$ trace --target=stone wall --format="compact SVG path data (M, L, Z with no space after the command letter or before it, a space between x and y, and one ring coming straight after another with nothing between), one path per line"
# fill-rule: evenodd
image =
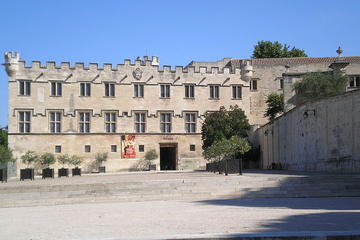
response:
M204 116L207 112L216 111L222 106L237 105L245 111L246 115L250 116L249 101L249 82L242 77L240 68L230 72L230 68L203 66L198 67L192 66L182 67L160 66L152 61L139 59L135 61L125 60L123 64L116 65L91 63L87 65L80 63L71 64L65 61L59 64L52 62L42 63L35 60L29 64L20 59L20 55L9 52L5 54L5 66L9 77L8 81L9 101L9 145L14 151L15 156L19 157L29 149L40 153L48 152L58 154L54 150L56 146L62 146L61 154L77 154L85 159L84 168L93 161L97 152L109 152L109 160L105 164L108 171L123 171L133 169L137 162L143 159L144 153L138 151L138 145L143 145L146 151L150 149L155 149L159 155L161 143L171 143L176 145L176 169L205 169L205 162L202 156L201 143L201 126ZM137 155L134 159L125 159L121 157L120 138L125 135L135 135ZM30 112L31 131L26 133L19 132L19 116L22 111ZM53 134L50 130L50 112L61 112L61 132ZM106 133L105 128L105 112L112 112L116 114L116 133ZM146 114L146 123L145 132L140 134L136 132L134 112L142 112ZM160 116L162 112L171 113L171 133L162 133L160 129ZM80 112L90 112L90 133L81 133L79 127ZM185 128L185 113L195 113L196 131L188 134ZM20 81L30 81L31 87L31 94L27 96L20 95ZM51 82L59 82L62 87L62 96L51 96ZM91 85L91 96L80 96L80 86L83 82ZM111 83L115 85L115 96L105 96L105 83ZM143 97L134 96L134 84L141 84L145 87ZM214 99L210 98L210 85L215 85L219 87L219 98ZM185 97L185 88L186 84L193 84L195 97ZM161 84L167 84L170 88L170 97L161 97ZM232 89L234 85L241 86L242 98L233 98ZM91 145L91 153L84 152L84 145ZM111 145L117 145L118 152L110 152ZM195 150L190 151L189 145L195 145ZM24 166L18 161L17 170ZM160 159L154 161L159 169Z
M300 171L322 171L345 172L360 172L360 90L356 90L340 95L302 105L295 108L273 121L256 130L255 135L255 141L260 145L261 151L261 168L266 169L274 163L278 166L281 165L284 169Z
M170 144L172 143L177 145L177 170L205 169L205 161L202 156L201 139L201 135L159 135L139 134L135 135L136 139L135 141L137 154L135 158L121 158L122 151L121 147L121 134L64 134L58 135L50 134L46 135L42 134L33 134L31 135L12 135L9 139L9 145L13 148L15 156L19 158L22 154L28 150L34 151L40 154L47 152L53 153L57 156L66 153L71 155L75 154L83 158L84 162L81 167L87 172L92 172L96 153L108 152L108 160L104 164L109 172L140 170L136 169L140 162L144 160L144 156L147 151L154 148L158 154L158 158L151 162L157 166L157 170L160 170L160 161L159 144L165 143ZM54 153L54 149L56 145L60 145L62 149L62 153ZM18 160L16 168L19 174L19 169L26 166ZM91 152L85 152L84 150L85 145L91 145ZM117 152L111 152L111 145L117 145ZM195 151L190 151L189 144L195 145ZM139 152L139 145L144 145L144 152ZM56 164L51 167L60 168L62 167Z

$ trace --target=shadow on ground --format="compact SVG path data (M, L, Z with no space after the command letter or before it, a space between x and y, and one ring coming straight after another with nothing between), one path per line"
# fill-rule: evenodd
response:
M274 221L267 223L261 224L261 226L270 231L287 231L291 232L302 231L345 231L360 230L360 212L332 212L330 213L316 213L312 214L296 215L287 217Z
M306 209L329 210L360 210L360 197L353 198L342 197L338 198L269 198L247 199L242 198L220 199L199 201L199 203L205 204L222 205L232 206L247 207L279 208L300 209Z

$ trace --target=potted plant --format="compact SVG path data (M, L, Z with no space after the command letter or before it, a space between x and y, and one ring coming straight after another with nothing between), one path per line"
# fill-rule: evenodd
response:
M8 146L0 145L0 181L3 182L7 182L7 163L10 162L14 162L16 159L13 157L12 150L7 147Z
M37 160L38 162L39 156L33 151L27 151L23 156L22 154L21 159L24 164L26 164L27 167L24 169L20 169L20 180L22 180L29 179L34 180L34 168L30 168L31 164L34 164Z
M72 155L70 158L70 164L74 166L75 168L72 169L72 176L81 176L81 168L79 168L79 167L83 161L84 160L80 157L76 155Z
M103 153L97 153L95 157L96 163L97 161L98 169L99 173L105 173L106 169L105 170L105 166L102 166L103 162L107 161L108 155L109 154L105 152Z
M71 163L71 157L67 154L63 154L65 155L61 155L57 157L57 161L62 165L62 168L58 169L58 177L62 177L63 176L68 177L69 175L69 169L64 167L66 166L64 165Z
M147 151L144 157L147 162L148 166L148 169L151 170L156 170L156 164L152 164L152 160L153 160L158 158L158 154L157 154L155 149L150 149L152 150Z
M39 161L40 165L43 167L42 172L42 178L54 178L54 169L49 167L53 164L56 162L56 158L55 158L54 154L50 153L45 153L40 156ZM45 167L47 168L44 168Z

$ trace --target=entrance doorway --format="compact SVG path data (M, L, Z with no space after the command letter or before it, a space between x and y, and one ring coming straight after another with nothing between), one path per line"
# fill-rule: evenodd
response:
M160 170L176 170L177 166L177 144L160 144Z

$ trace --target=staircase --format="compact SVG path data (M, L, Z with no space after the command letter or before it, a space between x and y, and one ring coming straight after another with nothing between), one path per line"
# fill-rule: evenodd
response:
M116 202L165 200L198 200L232 198L284 198L307 197L341 197L360 196L360 176L355 174L348 174L294 173L283 171L261 171L257 172L245 172L244 176L232 175L227 176L206 172L159 172L86 175L79 177L75 177L48 179L37 179L33 181L21 182L17 179L10 179L8 183L0 184L0 207L34 206L81 203Z

